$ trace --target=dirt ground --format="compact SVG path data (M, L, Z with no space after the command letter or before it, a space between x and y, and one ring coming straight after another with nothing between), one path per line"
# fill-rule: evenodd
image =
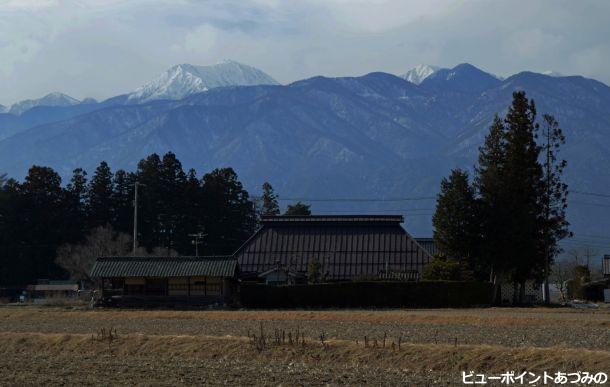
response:
M498 375L509 370L534 372L581 371L610 373L610 309L588 310L545 308L510 308L422 310L276 311L141 311L15 306L0 308L0 385L247 385L461 385L461 371Z

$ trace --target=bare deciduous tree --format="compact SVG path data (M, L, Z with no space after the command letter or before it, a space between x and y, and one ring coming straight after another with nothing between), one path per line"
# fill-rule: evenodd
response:
M574 262L565 260L563 261L559 261L554 264L551 270L550 280L557 288L560 293L561 301L566 302L568 297L568 281L573 279L575 275L575 269L578 264Z
M66 244L59 247L56 257L55 262L70 273L71 277L78 280L90 281L89 274L95 262L96 258L103 256L119 256L131 254L131 238L126 234L116 232L108 225L95 228L86 238L84 242L78 245Z
M89 274L97 258L107 256L125 256L133 254L132 247L132 240L130 236L126 234L114 231L110 225L96 227L86 238L84 242L76 245L68 244L63 245L58 249L55 261L58 265L68 271L73 279L81 280L91 282ZM140 247L136 252L136 256L157 256L168 255L173 256L177 255L175 251L161 248L156 248L149 254L144 248Z

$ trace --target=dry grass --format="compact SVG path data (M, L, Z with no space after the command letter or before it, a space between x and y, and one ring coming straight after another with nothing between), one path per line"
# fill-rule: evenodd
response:
M162 336L134 335L120 336L110 344L96 339L90 335L68 334L0 333L0 345L6 352L19 353L44 353L50 356L67 355L74 356L111 354L116 357L123 358L146 355L159 359L168 358L193 358L206 359L221 358L229 360L248 359L255 362L265 362L274 361L284 363L298 362L313 363L322 362L327 365L350 363L385 368L391 367L405 370L422 371L430 370L451 373L463 370L484 370L488 372L502 372L508 369L538 371L554 369L610 370L610 352L583 350L559 347L519 349L485 345L403 344L399 349L390 338L383 349L380 342L377 347L343 340L329 340L322 344L318 338L306 338L306 345L269 345L261 351L256 350L246 337L180 336L176 335Z
M172 311L76 310L61 308L21 307L0 309L0 385L54 385L58 384L115 385L271 384L275 385L380 384L405 385L458 385L459 372L472 370L489 374L513 371L606 371L610 369L610 311L606 309L595 311L535 308L519 309L299 311ZM291 332L294 339L296 330L306 335L306 345L277 339L280 331ZM260 336L261 325L266 338L264 346L256 345L252 335Z

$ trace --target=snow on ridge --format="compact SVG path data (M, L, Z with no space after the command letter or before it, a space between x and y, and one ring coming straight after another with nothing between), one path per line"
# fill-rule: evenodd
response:
M441 69L440 67L431 65L420 64L411 69L404 74L400 76L402 78L410 82L415 84L419 84L428 77L436 72Z
M230 60L223 60L213 65L203 66L188 64L180 64L171 67L154 80L135 90L129 94L128 101L139 103L162 99L181 99L194 93L203 92L215 87L232 86L275 85L279 83L259 69Z
M62 93L58 92L52 92L40 98L36 99L29 99L18 102L12 105L8 110L11 114L20 115L26 111L38 106L70 106L75 105L80 103L80 101L74 98Z

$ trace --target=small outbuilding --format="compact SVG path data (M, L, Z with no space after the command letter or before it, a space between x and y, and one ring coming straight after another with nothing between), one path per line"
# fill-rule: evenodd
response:
M170 306L223 304L228 303L234 298L236 288L237 262L232 256L194 257L102 257L97 259L91 272L91 277L98 282L102 299L107 304L129 306L166 305Z

